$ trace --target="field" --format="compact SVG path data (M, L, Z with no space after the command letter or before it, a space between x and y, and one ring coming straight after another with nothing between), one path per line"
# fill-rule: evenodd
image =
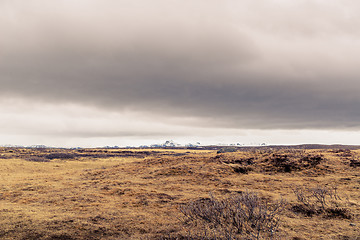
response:
M360 150L332 149L245 149L232 152L234 149L212 150L167 149L38 149L0 148L0 239L170 239L220 239L224 236L222 231L232 231L233 227L226 219L221 226L196 215L192 208L196 205L201 213L211 203L223 203L235 196L246 195L257 196L261 204L272 211L277 203L282 208L274 215L278 227L271 230L271 235L276 239L360 239ZM257 239L250 236L254 224L250 224L244 234L234 233L233 239ZM266 228L257 238L269 239L270 234Z

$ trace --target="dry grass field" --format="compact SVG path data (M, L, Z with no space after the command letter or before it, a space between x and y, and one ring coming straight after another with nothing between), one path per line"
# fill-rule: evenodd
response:
M295 240L308 239L360 239L360 150L325 149L315 150L279 150L265 149L218 153L214 150L158 149L79 149L75 150L0 148L0 239L165 239L218 239L225 238L221 231L233 232L234 227L229 219L222 219L221 226L206 218L206 214L214 214L214 207L248 193L258 197L260 206L265 206L270 212L281 200L281 209L275 213L275 218L278 227L269 233L267 228L257 237L261 239L291 239ZM256 224L251 223L243 233L233 233L232 239L257 239L249 235ZM211 209L204 215L196 215L196 211L200 212Z

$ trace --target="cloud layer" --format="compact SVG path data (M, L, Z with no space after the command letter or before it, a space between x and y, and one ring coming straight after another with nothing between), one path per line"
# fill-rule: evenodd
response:
M15 97L59 104L81 104L116 112L135 111L159 118L197 118L196 124L217 127L264 129L359 129L360 109L359 80L360 74L358 67L360 52L360 2L347 0L311 1L285 1L275 0L265 2L228 0L219 2L214 0L179 1L157 0L152 1L136 0L81 0L77 1L63 0L56 3L43 0L5 0L0 2L0 94L4 97Z

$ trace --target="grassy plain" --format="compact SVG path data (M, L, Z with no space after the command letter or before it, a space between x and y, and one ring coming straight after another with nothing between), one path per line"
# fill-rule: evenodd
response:
M0 148L0 239L168 239L190 239L192 231L197 231L184 223L182 214L179 210L180 206L199 199L207 199L210 192L219 199L249 190L258 193L261 198L270 204L281 198L287 201L285 209L280 215L280 224L276 236L282 239L360 239L360 151L327 149L311 150L253 150L219 153L215 150L159 149L77 149L79 150ZM309 214L296 207L300 204L294 193L296 187L309 188L337 188L337 195L341 198L336 200L336 207L344 209L345 215L337 215L326 212Z

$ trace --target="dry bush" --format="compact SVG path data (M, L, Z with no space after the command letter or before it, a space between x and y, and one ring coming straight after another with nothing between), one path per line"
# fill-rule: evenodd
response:
M302 213L308 216L324 214L328 217L337 217L350 219L351 215L347 209L341 206L341 199L337 192L337 187L331 188L319 186L315 188L306 188L298 187L293 190L298 202L299 203L293 206L293 211Z
M234 195L224 199L216 199L211 193L209 198L196 200L182 206L180 210L184 217L184 222L188 227L189 234L192 238L201 239L273 239L276 234L280 219L280 214L284 209L285 205L285 201L279 201L274 204L270 205L265 202L255 193L249 191ZM191 232L192 229L196 231Z

